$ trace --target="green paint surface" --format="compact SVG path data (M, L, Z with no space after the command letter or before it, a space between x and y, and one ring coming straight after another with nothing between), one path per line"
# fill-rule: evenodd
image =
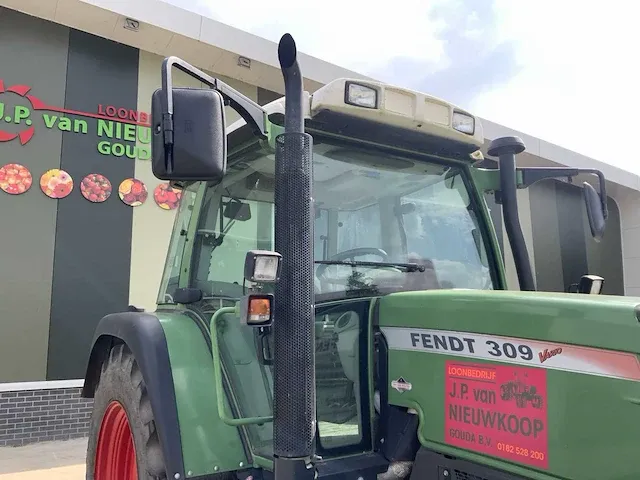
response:
M401 377L412 383L412 389L403 393L390 389L389 403L415 408L420 416L419 436L422 444L439 451L536 479L558 478L588 480L627 480L640 478L640 456L633 454L637 448L637 433L640 429L640 383L632 381L547 369L548 468L544 471L444 444L445 420L445 361L450 360L487 364L507 364L415 351L389 350L389 380ZM635 311L640 299L627 297L500 291L489 292L452 290L393 294L380 299L380 327L411 327L427 329L441 329L516 337L629 352L637 355L640 350L640 325Z
M504 263L494 224L491 219L488 207L484 195L491 177L491 173L487 170L484 177L478 173L478 169L471 167L467 167L472 178L472 182L470 185L470 195L474 197L479 207L478 212L479 228L485 227L487 231L486 234L487 242L485 246L488 260L488 264L493 266L493 270L496 277L494 280L494 288L497 289L507 288L507 282Z
M167 341L177 402L185 470L192 473L187 477L194 477L238 469L241 462L247 464L238 429L224 423L217 414L213 365L206 341L199 329L192 319L177 312L164 312L155 312L163 327ZM226 404L227 411L231 408Z
M500 190L500 173L498 169L490 169L471 167L470 170L477 189L483 192L486 191L493 191Z

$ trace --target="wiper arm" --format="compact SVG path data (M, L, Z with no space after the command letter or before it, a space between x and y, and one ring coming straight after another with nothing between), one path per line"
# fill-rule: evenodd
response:
M425 266L414 263L379 262L355 261L333 260L320 260L314 262L315 264L332 265L342 265L355 267L359 266L380 267L392 267L404 269L407 272L425 272Z

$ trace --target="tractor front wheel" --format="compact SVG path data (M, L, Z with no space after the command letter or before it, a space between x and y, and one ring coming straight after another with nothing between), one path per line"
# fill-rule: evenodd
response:
M120 344L112 348L108 358L102 366L100 380L95 393L89 436L86 465L86 480L166 480L167 476L153 415L145 383L135 358L127 346Z

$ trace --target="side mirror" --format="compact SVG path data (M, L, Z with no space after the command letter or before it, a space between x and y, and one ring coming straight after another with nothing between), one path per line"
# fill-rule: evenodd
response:
M602 207L602 200L594 187L585 181L583 184L583 192L591 233L594 239L598 242L602 239L606 228L606 224L605 213Z
M229 219L243 222L251 219L251 211L250 204L235 200L231 199L226 205L223 212L224 217Z
M582 173L597 175L599 184L599 193L588 182L583 182L583 193L585 202L592 236L596 242L600 241L604 234L608 213L606 187L606 183L603 173L596 169L569 168L561 167L528 167L518 169L521 175L521 179L520 188L526 188L541 180L554 178L556 179L565 177L570 179Z
M173 295L173 299L175 303L185 305L195 303L199 301L203 298L203 293L200 289L196 288L178 288Z
M226 169L227 145L226 141L224 99L218 91L211 89L181 88L172 88L168 93L159 88L152 96L152 110L151 114L153 135L152 144L152 168L154 176L162 180L185 181L218 181L224 176ZM167 98L171 99L173 107L173 119L166 119L163 111L163 103Z
M152 141L152 170L155 177L163 180L188 182L193 181L220 181L226 172L227 152L225 113L224 106L229 105L252 127L255 134L267 139L267 120L266 111L257 103L218 79L209 75L179 58L171 56L165 58L162 64L162 87L154 92L152 99L151 126L153 134ZM177 69L208 86L210 89L190 88L173 88L172 68Z

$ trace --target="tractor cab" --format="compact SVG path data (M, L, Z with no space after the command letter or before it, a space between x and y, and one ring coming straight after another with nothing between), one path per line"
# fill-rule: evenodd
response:
M494 242L468 167L471 161L368 145L314 131L313 170L313 259L315 307L315 341L318 454L327 457L371 450L374 406L369 394L371 373L368 367L371 327L368 315L376 297L396 292L459 288L488 290L503 288L501 273L496 267ZM208 323L217 309L233 306L256 287L243 277L247 251L275 251L274 217L275 158L270 144L252 139L249 125L240 120L229 131L227 175L218 183L194 182L185 187L177 217L167 265L158 301L161 306L171 305L189 289L201 291L186 307ZM241 418L260 418L273 416L272 328L257 329L241 323L235 315L224 315L216 323L221 366L238 403L237 412ZM271 421L253 422L248 427L253 448L262 455L271 457L273 432ZM274 117L282 106L282 99L264 107ZM313 118L307 120L309 130L313 129ZM335 83L344 89L344 79Z

